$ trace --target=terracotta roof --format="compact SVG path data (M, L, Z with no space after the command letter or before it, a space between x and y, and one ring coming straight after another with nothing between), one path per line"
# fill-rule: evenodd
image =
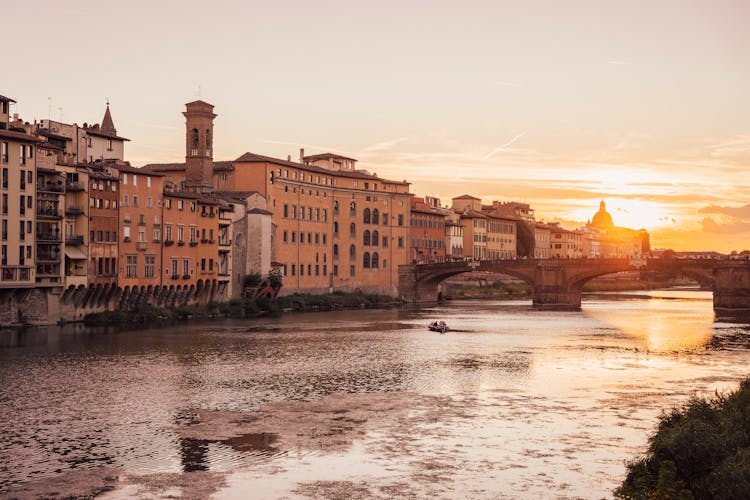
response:
M11 102L16 102L14 99L1 95L0 96L0 101Z
M465 199L480 200L480 198L477 198L467 194L465 194L460 196L452 198L453 200L460 199Z
M112 167L117 169L122 172L132 173L157 177L162 177L165 175L160 173L156 172L149 171L142 168L133 167L128 165L123 165L113 164Z
M318 161L316 160L335 158L348 160L355 161L359 161L355 159L333 153L323 153L321 154L312 155L308 156L304 156L303 159L305 161Z
M179 171L184 171L187 165L183 162L181 163L160 163L148 164L141 167L150 171L158 172ZM232 161L213 161L213 171L229 171L233 170Z
M213 198L205 195L195 193L180 191L174 192L170 192L166 191L162 194L167 197L177 198L192 199L204 204L215 205L219 205L219 200Z
M460 213L461 218L489 218L487 214L473 210L467 210L465 211Z
M300 163L260 155L253 153L247 152L235 160L235 162L246 162L251 163L263 162L292 167L311 172L319 173L327 175L342 177L357 178L377 180L383 182L398 184L410 184L405 181L396 181L380 178L375 175L359 171L335 171L312 165L308 165Z
M269 215L273 215L273 212L266 210L258 208L254 208L247 211L248 214L256 214Z
M100 131L107 134L111 136L116 136L117 132L114 126L109 107L109 103L107 103L106 110L100 127Z
M0 129L0 138L20 141L27 142L32 142L32 143L40 141L38 136L27 134L26 133Z
M83 130L88 134L112 139L126 141L130 141L130 139L118 136L114 134L105 132L101 128L95 129L90 127Z
M234 201L235 202L245 202L247 198L255 194L260 194L256 191L214 191L213 194L218 197Z

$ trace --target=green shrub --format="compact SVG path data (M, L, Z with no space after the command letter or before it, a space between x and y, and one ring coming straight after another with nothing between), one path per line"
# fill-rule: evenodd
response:
M648 452L644 458L628 464L628 474L624 482L615 492L615 497L627 499L707 498L718 499L750 498L750 378L741 382L739 390L728 394L719 394L709 399L692 399L681 410L674 410L662 416L656 432L649 440Z

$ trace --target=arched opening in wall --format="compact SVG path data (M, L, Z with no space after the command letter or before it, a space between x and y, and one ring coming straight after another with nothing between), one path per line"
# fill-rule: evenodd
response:
M656 290L670 289L697 290L701 289L710 290L712 285L704 280L698 281L695 276L689 276L683 273L678 273L659 271L640 271L636 270L608 274L596 277L583 283L582 290L585 293L614 292Z
M502 273L479 271L471 271L452 276L441 282L439 288L442 298L449 299L470 299L474 298L489 299L526 299L531 298L532 286L521 278Z

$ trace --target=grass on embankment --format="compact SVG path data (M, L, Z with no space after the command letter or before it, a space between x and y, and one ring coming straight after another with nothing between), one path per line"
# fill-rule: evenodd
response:
M750 377L741 383L739 389L728 394L718 394L712 398L694 398L681 409L676 409L661 417L656 433L649 440L649 447L646 456L628 465L628 474L623 484L614 492L616 497L626 499L687 499L696 498L729 499L750 498Z
M145 303L127 311L109 311L88 314L83 320L86 325L104 325L162 323L191 319L246 318L289 312L323 311L343 309L387 307L401 304L398 300L386 295L367 294L360 292L335 292L326 295L296 294L278 297L276 301L261 299L256 302L246 302L236 299L226 302L214 302L204 305L183 306L172 308L158 308Z

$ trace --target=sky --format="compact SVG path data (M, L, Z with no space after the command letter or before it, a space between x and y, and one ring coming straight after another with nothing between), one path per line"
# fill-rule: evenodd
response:
M331 151L359 159L358 167L386 178L409 181L416 196L437 196L447 205L452 197L470 193L485 200L529 202L539 219L577 228L593 215L603 198L617 225L650 230L653 248L730 251L750 248L750 2L743 0L659 0L377 1L141 1L42 0L35 2L3 2L4 19L10 20L0 84L0 93L19 101L14 109L26 121L51 117L71 123L100 122L108 99L117 132L128 139L125 156L133 165L184 160L184 103L200 98L216 105L214 159L231 160L248 151L283 158Z

